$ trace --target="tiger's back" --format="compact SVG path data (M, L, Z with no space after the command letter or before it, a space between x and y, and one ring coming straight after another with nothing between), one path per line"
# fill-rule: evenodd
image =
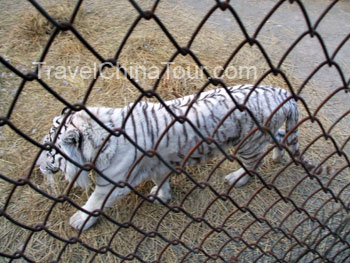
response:
M126 122L126 132L144 149L153 149L157 144L157 151L171 163L180 164L185 156L198 144L197 148L193 150L187 164L193 163L211 156L218 150L215 143L208 144L203 140L208 137L210 141L214 140L219 145L224 148L237 146L248 134L257 127L256 122L269 129L274 135L293 111L297 119L297 105L293 99L287 100L291 95L283 89L260 86L252 91L252 86L228 87L229 94L224 88L207 91L200 94L200 96L192 95L166 102L168 110L160 103L155 104L144 102L139 103L135 108L131 116ZM259 145L265 144L266 140L271 141L271 136L256 130L240 147L237 153L244 154L248 148L252 151ZM250 113L246 110L240 111L232 99L242 106L249 94L249 98L245 104ZM169 113L168 109L185 121L182 123L178 121ZM123 109L125 113L121 115L125 116L132 106ZM283 106L276 110L283 101ZM265 123L270 117L270 121Z

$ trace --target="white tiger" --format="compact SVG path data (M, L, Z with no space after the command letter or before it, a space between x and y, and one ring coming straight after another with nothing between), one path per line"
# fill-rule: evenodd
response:
M202 138L213 138L223 149L239 145L237 152L245 167L229 174L225 177L226 181L239 187L247 183L250 176L244 170L256 170L267 145L274 142L270 134L259 131L251 132L257 127L247 110L240 111L235 105L231 96L240 104L245 101L249 93L251 93L245 105L249 109L261 126L268 128L279 143L283 142L292 154L308 169L312 170L316 167L300 156L297 130L295 126L298 122L298 108L296 102L286 90L265 86L259 86L252 91L252 85L228 87L229 92L222 88L203 92L199 96L193 95L165 102L176 116L186 116L187 121L183 123L173 120L175 119L161 103L140 102L121 108L89 107L88 111L107 127L115 132L117 127L124 131L120 136L110 136L110 132L95 121L83 110L69 115L65 112L54 118L52 127L48 135L44 137L43 143L54 143L60 151L72 160L68 161L53 148L49 151L42 151L37 163L44 174L51 174L60 170L65 174L65 178L70 182L74 180L76 185L85 188L89 186L88 171L82 170L70 161L73 161L82 166L93 162L98 171L115 183L126 182L134 188L146 179L152 179L155 184L151 191L151 197L166 202L171 198L169 180L170 169L164 162L173 167L183 165L184 157L189 155L185 165L197 162L211 156L218 149L214 143L208 144ZM116 186L100 175L96 177L96 188L82 208L89 212L109 207L129 193L130 187ZM70 218L70 223L74 228L86 230L96 222L98 216L91 216L79 210ZM151 157L145 156L141 150L155 150L163 160L155 156ZM284 153L276 146L273 151L273 159L279 160ZM318 168L315 173L325 172L326 169ZM279 129L286 121L286 131ZM141 148L137 149L130 141L131 140ZM283 139L289 131L288 138ZM276 110L271 119L270 115ZM60 128L60 134L56 135ZM205 137L199 136L199 132ZM250 133L249 137L245 138Z

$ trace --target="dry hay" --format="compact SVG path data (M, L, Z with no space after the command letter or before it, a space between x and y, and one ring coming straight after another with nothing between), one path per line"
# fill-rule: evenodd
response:
M135 209L139 206L132 220L133 225L145 232L151 232L158 226L157 232L169 240L179 239L191 248L199 247L209 254L220 252L220 256L229 260L245 247L239 236L252 245L264 233L261 243L265 251L272 251L281 257L285 252L283 248L297 243L284 237L278 230L274 232L265 222L259 222L247 212L242 212L231 201L218 199L209 188L199 189L183 174L171 177L173 198L168 205L177 206L188 192L192 191L181 206L195 218L203 216L213 228L226 228L226 233L213 231L206 222L195 222L183 213L169 212L166 207L146 202L136 194L131 194L106 212L110 217L121 223L130 221ZM206 163L185 169L200 182L209 182L218 193L228 193L241 207L247 207L259 217L264 218L274 227L279 227L283 218L283 228L288 234L299 223L293 234L302 240L312 243L315 237L327 234L314 229L319 224L309 219L305 213L298 213L290 202L283 202L275 190L268 190L257 177L245 187L229 189L223 182L224 175L240 167L225 160L208 180L208 176L222 156ZM104 57L113 57L129 27L138 14L129 3L108 3L101 1L84 3L74 24L91 45ZM28 73L33 61L38 58L53 28L47 21L32 8L25 10L13 10L1 28L2 37L0 49L18 69ZM21 223L34 227L44 221L48 211L52 209L45 226L54 234L68 240L78 235L67 223L76 209L67 202L55 203L26 185L15 189L6 210L8 215ZM317 182L308 178L301 168L292 165L275 178L276 172L282 169L284 165L271 163L269 155L260 170L267 182L273 182L283 195L293 200L295 204L306 209L310 215L318 216L325 220L341 206L333 201L323 206L324 202L330 198L329 194L319 191L307 202L307 197L321 187ZM105 218L101 218L97 225L79 237L83 242L97 249L109 245L118 255L127 256L137 248L136 254L146 262L156 260L167 243L157 236L146 238L132 227L122 228L113 236L117 226ZM63 105L36 82L27 82L15 106L11 121L17 128L39 142L50 126L52 117L59 113ZM141 21L126 44L120 56L120 63L127 68L132 65L145 66L148 70L168 60L176 50L153 21ZM0 217L1 252L11 254L23 248L25 240L29 239L25 252L28 257L36 261L45 262L55 259L66 244L41 231L33 233L12 223L4 217ZM12 180L27 176L38 149L6 126L0 128L0 172ZM213 31L213 27L206 24L192 45L192 49L211 74L214 67L223 64L243 37L238 31L227 34ZM64 65L72 68L90 65L99 61L69 32L61 32L55 40L46 58L47 65ZM121 107L134 100L141 94L125 79L97 80L86 104ZM161 3L156 12L181 46L185 45L198 22L198 14L188 15L188 11L179 6L174 7ZM81 102L92 79L73 78L61 79L48 78L45 74L41 77L59 94L71 103ZM170 99L194 93L205 83L205 78L193 79L178 79L170 77L161 81L157 91L162 98ZM269 68L257 48L245 46L230 64L258 67L258 77ZM6 114L21 80L2 67L8 77L1 80L1 91L2 102L0 110L2 116ZM187 262L199 262L207 257L202 253L190 253L181 245L169 245L161 256L163 262L178 262L182 257ZM56 197L66 193L68 186L62 177L57 176L55 185L50 187L36 167L30 177L31 184ZM78 242L67 246L60 257L63 262L88 262L95 254ZM307 150L307 156L314 161L323 159L333 148L329 142L322 139ZM47 11L59 21L66 21L74 6L45 2ZM306 145L321 132L316 123L308 121L300 129L302 145ZM346 170L332 181L327 178L320 178L323 183L330 186L337 195L350 178ZM68 196L79 205L83 204L92 190L84 191L74 188ZM0 203L2 208L14 186L0 179ZM199 68L191 58L180 56L175 61L177 65L190 68L191 75ZM332 132L340 144L350 135L340 127L350 118L346 117ZM287 88L285 81L281 77L269 75L262 83ZM96 255L95 262L120 262L111 252ZM247 262L260 254L258 250L245 249L241 255ZM228 85L256 82L246 78L231 80L223 78ZM153 185L149 182L145 182L137 189L146 196ZM340 211L338 216L332 219L331 226L333 230L342 223L343 215ZM154 80L139 78L139 84L146 89L152 88ZM340 159L332 158L328 162L338 168L345 164ZM285 259L290 260L295 257L294 251L302 251L303 247L296 245L295 250L291 250ZM291 73L294 66L285 62L284 71ZM271 35L267 44L275 46L278 40ZM321 116L324 126L329 127L333 122ZM287 75L294 86L301 83L291 75ZM320 100L310 87L309 92L316 103ZM349 200L348 190L338 196L344 200ZM305 177L299 186L293 190L295 183ZM269 263L272 257L261 257ZM229 242L229 235L237 240ZM251 200L252 195L259 190L258 194ZM287 165L289 161L286 157L283 163ZM150 4L144 1L145 8ZM300 104L304 117L305 112ZM349 146L344 149L349 152Z

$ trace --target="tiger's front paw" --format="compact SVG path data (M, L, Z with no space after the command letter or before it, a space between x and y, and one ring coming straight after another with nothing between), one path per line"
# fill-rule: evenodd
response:
M94 224L96 223L97 219L97 217L90 216L87 214L81 211L78 211L71 217L69 222L71 226L78 230L79 230L83 227L82 231L84 231L88 229Z

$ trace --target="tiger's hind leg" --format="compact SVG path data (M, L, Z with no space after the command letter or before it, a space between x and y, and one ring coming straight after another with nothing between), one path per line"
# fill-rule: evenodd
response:
M272 156L272 158L274 162L281 162L285 151L284 149L280 150L277 146L273 149ZM286 133L285 134L285 130L281 129L280 129L276 132L275 136L276 140L280 143L281 143ZM271 143L274 144L276 143L274 142L271 137Z
M155 196L165 203L171 199L171 190L169 180L169 178L166 178L165 180L165 176L162 176L158 174L156 175L154 175L151 177L153 182L155 183L155 186L151 189L150 194ZM159 203L159 201L155 199L155 203ZM154 197L150 198L153 199L154 199Z
M251 145L251 147L245 146L238 152L244 165L247 170L251 170L258 169L262 161L261 158L265 151L266 146L270 143L274 143L271 137L267 138L265 136L261 141L256 143L255 145ZM236 188L245 185L249 181L250 177L246 172L244 168L241 168L236 171L229 174L224 179L230 184L235 184ZM281 161L284 154L284 149L280 150L277 146L273 150L272 157L274 161ZM286 133L283 129L280 129L276 132L275 136L278 142L281 143Z
M250 148L247 144L244 148L249 148L239 151L238 152L241 160L244 166L247 170L254 170L258 169L258 168L262 162L261 158L264 153L267 144L266 141L268 141L264 138L261 142L254 145L255 147L251 146ZM229 174L225 177L225 181L227 181L230 185L234 184L235 187L239 187L244 185L248 183L250 176L243 167L236 171Z
M225 178L225 181L229 183L231 185L235 183L235 185L233 186L237 187L244 186L249 180L249 176L242 167L240 169L227 175Z

